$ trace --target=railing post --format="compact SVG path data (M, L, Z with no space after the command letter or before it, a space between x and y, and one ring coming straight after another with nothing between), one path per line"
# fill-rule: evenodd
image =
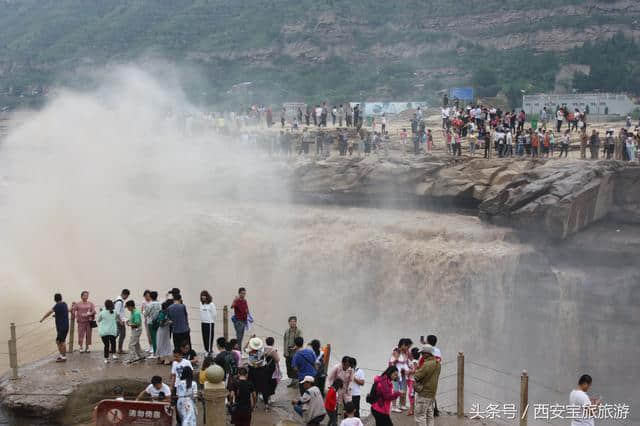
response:
M459 351L457 359L457 417L464 417L464 353Z
M224 305L223 310L223 335L226 341L230 340L229 339L229 310L227 305Z
M68 352L69 354L73 353L74 347L75 324L75 322L74 315L70 315L69 332L69 343Z
M16 328L15 323L12 322L10 325L10 339L8 342L8 347L9 359L10 367L12 371L12 379L14 380L18 379L18 373L17 350L17 345Z
M519 426L527 426L528 402L528 385L529 377L527 371L523 370L521 377L520 396L520 421Z

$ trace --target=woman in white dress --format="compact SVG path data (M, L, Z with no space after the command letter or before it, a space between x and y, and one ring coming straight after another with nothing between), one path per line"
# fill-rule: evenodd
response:
M180 426L197 426L197 412L195 403L195 399L197 395L197 386L193 378L193 370L188 367L184 367L180 379L176 383L177 409L181 418Z
M162 303L161 310L156 319L158 326L156 338L156 355L158 359L158 363L163 364L165 363L165 358L172 356L173 352L171 341L171 322L166 311L172 302L170 299Z

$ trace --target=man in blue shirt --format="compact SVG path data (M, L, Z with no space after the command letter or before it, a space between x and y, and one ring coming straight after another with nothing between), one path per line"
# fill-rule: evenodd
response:
M41 323L48 317L53 314L55 318L56 330L57 334L56 339L56 343L58 347L59 355L55 362L66 362L66 340L69 329L69 310L67 304L62 299L62 295L57 292L54 296L55 305L44 315L40 321Z
M182 296L178 293L174 293L174 303L168 307L168 316L172 322L171 326L172 328L174 348L176 349L180 349L184 342L191 343L190 336L190 331L187 310L182 301Z
M292 367L297 371L298 381L302 383L303 379L307 376L315 377L317 375L316 362L316 353L310 348L303 349L304 341L302 337L296 337L294 340L296 351L291 362ZM300 394L303 395L305 391L301 384L300 385Z

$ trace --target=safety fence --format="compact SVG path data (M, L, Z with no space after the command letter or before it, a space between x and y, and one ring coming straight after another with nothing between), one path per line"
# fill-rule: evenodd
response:
M526 425L529 418L535 414L536 420L551 423L549 408L553 405L553 401L566 401L569 389L563 391L531 379L527 371L508 371L467 358L461 351L455 359L445 359L440 363L441 369L436 399L438 410L464 416L486 419L518 420L521 426ZM11 378L18 379L19 365L44 357L49 357L57 352L53 342L55 335L54 321L50 319L43 322L11 323L7 352L0 352L0 362L9 366ZM253 321L245 336L256 336L261 338L274 337L276 349L282 354L284 350L281 346L283 330L278 331L272 327ZM192 337L192 346L199 352L205 351L200 329L199 307L187 306ZM361 388L361 413L365 415L369 414L369 406L363 401L372 384L374 376L381 374L385 370L358 365L365 373L365 383ZM229 310L227 305L216 312L216 324L222 322L222 335L229 340ZM543 410L543 404L530 405L529 397L532 387L537 395L546 395L548 399L546 419ZM74 352L75 334L75 320L69 321L68 352ZM220 337L220 329L215 329L215 334Z

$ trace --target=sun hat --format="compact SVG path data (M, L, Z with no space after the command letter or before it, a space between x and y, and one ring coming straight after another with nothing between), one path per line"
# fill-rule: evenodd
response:
M263 340L257 337L254 337L249 340L249 349L257 351L263 349L264 345Z

